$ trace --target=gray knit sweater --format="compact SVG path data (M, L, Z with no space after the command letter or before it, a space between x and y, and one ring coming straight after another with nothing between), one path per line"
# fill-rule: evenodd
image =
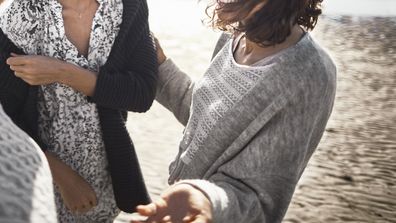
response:
M16 126L6 114L0 103L0 222L9 223L26 223L30 222L34 223L38 222L43 223L56 223L57 221L51 173L46 159L42 151L30 137Z
M182 159L190 150L190 141L185 141L190 137L184 137L179 148L179 154L171 165L169 183L179 181L189 183L202 190L209 198L213 206L214 222L247 222L280 222L285 214L297 183L308 161L318 144L323 133L332 109L335 96L336 78L336 68L328 54L307 33L297 44L272 56L253 68L261 70L260 77L251 89L244 93L242 98L234 103L207 131L207 135L188 159ZM174 63L169 59L160 66L157 100L171 111L181 123L188 126L188 121L194 119L193 115L198 113L191 104L200 99L196 95L202 85L195 85L187 75L178 69ZM225 61L232 60L224 47L214 59L208 71L219 65L219 60ZM216 69L222 76L221 69Z

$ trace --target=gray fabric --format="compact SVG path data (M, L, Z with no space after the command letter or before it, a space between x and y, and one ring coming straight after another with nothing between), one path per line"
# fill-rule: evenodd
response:
M38 222L43 223L56 223L57 219L51 173L46 159L41 150L27 134L18 128L6 114L0 103L0 222L9 223L15 222L34 223Z
M324 50L316 44L311 35L307 34L300 42L268 59L268 64L259 68L267 71L253 89L239 102L235 104L217 124L206 139L200 151L190 163L186 164L179 159L182 149L171 165L169 183L179 181L192 184L203 191L212 202L214 218L214 222L281 222L286 211L297 183L308 161L318 144L322 135L331 112L335 96L336 80L336 69L334 63ZM189 118L189 111L193 90L193 84L186 74L180 71L170 59L160 66L157 100L175 114L178 120L185 125ZM215 57L221 57L220 53Z
M217 42L212 55L212 60L217 54L217 53L221 50L228 40L230 40L232 36L230 35L232 34L225 33L223 32L220 36Z

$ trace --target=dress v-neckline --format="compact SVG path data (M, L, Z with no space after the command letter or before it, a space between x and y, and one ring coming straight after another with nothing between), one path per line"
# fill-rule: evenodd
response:
M90 57L90 53L94 43L93 39L95 30L94 28L100 15L100 10L102 10L103 5L101 1L96 0L99 4L99 5L92 20L91 28L90 31L87 55L85 55L79 51L75 44L72 43L66 34L65 25L63 15L63 7L58 0L51 0L54 5L53 7L55 8L55 13L60 24L56 24L60 36L70 48L71 49L73 49L74 53L75 54L77 58L83 58L88 65L91 58Z

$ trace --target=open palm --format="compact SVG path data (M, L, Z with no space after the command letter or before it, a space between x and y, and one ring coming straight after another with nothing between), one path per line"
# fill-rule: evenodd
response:
M212 217L211 204L207 197L199 190L188 184L178 184L173 186L172 186L165 191L159 200L147 205L141 205L137 207L138 213L143 216L147 216L149 218L143 222L155 223L165 222L168 223L180 223L184 222L199 223L208 223L212 222ZM132 223L138 223L141 221L132 221Z

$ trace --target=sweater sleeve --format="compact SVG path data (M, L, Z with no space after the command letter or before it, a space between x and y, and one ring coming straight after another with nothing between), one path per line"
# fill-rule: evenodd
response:
M232 159L224 163L210 176L206 179L187 180L178 182L188 183L201 190L208 197L212 204L214 222L236 222L253 223L257 222L270 223L280 223L286 212L299 178L311 154L307 145L310 140L308 134L300 129L312 125L315 118L309 119L303 123L292 117L292 112L285 116L284 110L293 110L287 107L280 108L270 111L270 117L266 123L241 151L234 155Z
M122 52L125 54L117 53L111 53L109 57L111 64L107 64L100 68L97 80L95 91L92 100L99 105L104 107L121 110L126 110L136 112L145 112L150 108L154 100L157 80L158 64L153 38L150 32L147 17L147 5L142 3L141 8L136 14L137 18L134 18L134 22L130 31L131 36L126 36L124 44L115 45L117 52Z
M160 65L159 70L156 100L174 114L178 121L184 125L186 125L188 121L190 113L190 107L192 99L192 95L194 84L188 75L183 72L175 65L171 59L167 59L164 63Z

